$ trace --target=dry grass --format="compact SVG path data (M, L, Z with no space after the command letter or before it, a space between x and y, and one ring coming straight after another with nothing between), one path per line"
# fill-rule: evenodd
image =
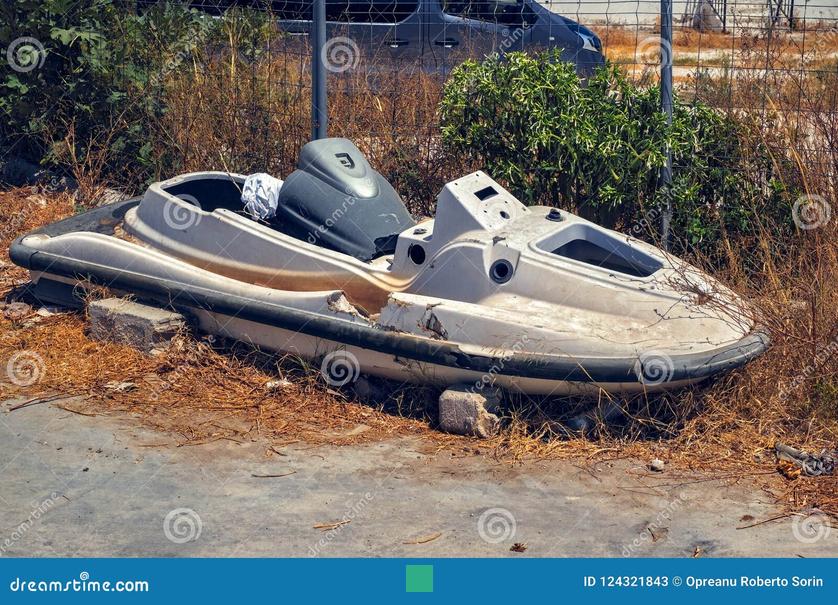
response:
M701 32L688 27L675 28L673 36L673 63L676 68L675 81L686 82L684 69L707 68L735 68L741 70L763 69L793 71L804 67L811 70L833 66L838 56L838 34L833 30L812 30L805 33L776 31L769 35L760 30L737 29L730 33ZM601 39L606 56L613 62L624 65L627 72L636 77L642 77L647 69L657 64L659 49L659 33L653 30L616 25L592 26Z
M307 59L310 51L297 41L280 40L270 54L252 62L234 54L219 52L199 56L190 70L168 78L161 92L161 103L169 109L160 121L149 124L149 140L154 148L154 173L158 178L172 171L217 170L247 173L261 171L283 175L293 171L301 146L310 140L311 122ZM452 160L439 143L437 108L442 92L442 78L416 69L414 64L397 65L400 71L393 71L392 62L385 62L386 68L355 69L329 75L329 135L350 138L403 195L412 213L422 215L431 212L429 203L445 183L463 173L463 159ZM359 66L381 65L374 57L359 57Z
M83 396L86 400L72 405L74 411L87 414L119 414L137 418L151 427L173 435L178 446L228 440L236 442L255 441L278 447L293 442L340 445L428 433L428 422L395 415L373 407L359 405L317 383L315 373L302 371L292 360L277 360L250 350L218 350L205 340L181 339L163 356L147 356L126 346L92 341L86 337L84 317L72 314L51 317L30 325L31 317L12 322L7 319L0 321L0 357L7 360L14 352L25 351L38 356L42 370L36 385L22 390L2 385L3 396L39 397L54 393ZM109 383L126 383L134 385L124 393L110 387ZM285 378L281 387L269 388L266 384Z

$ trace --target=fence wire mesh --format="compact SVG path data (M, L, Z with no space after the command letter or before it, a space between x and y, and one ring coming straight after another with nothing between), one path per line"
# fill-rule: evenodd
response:
M441 184L467 168L479 167L478 156L453 159L441 140L439 103L453 70L465 59L554 47L585 76L605 58L642 86L658 86L661 62L672 62L676 95L685 103L698 102L742 119L757 139L794 161L811 163L825 180L824 195L833 195L838 168L836 102L838 75L838 2L834 0L675 0L673 47L660 47L660 3L637 0L339 0L326 0L327 40L321 54L328 73L329 135L351 138L404 194L414 211L427 212ZM2 40L5 51L2 140L3 157L64 169L75 176L135 191L150 179L190 170L267 171L283 176L293 169L300 147L310 139L312 89L311 0L203 0L199 2L16 0L0 8Z

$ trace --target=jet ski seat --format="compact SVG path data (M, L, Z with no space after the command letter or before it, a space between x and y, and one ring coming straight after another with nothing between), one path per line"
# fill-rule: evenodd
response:
M395 253L398 235L416 224L398 194L382 175L374 170L354 144L343 137L311 141L302 148L296 170L288 176L279 192L277 214L266 222L272 229L308 243L346 254L364 262ZM254 220L245 210L242 198L243 177L236 175L231 178L218 175L187 179L164 185L165 194L171 195L206 212L226 210Z
M301 150L296 170L287 177L280 191L276 215L271 221L272 226L290 236L346 254L365 262L394 252L399 234L415 224L398 194L382 175L375 171L353 143L345 138L330 138L309 142Z

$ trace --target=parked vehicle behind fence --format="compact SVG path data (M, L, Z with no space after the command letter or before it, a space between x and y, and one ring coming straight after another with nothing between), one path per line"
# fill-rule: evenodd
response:
M572 20L552 12L534 0L326 0L327 34L331 50L341 61L335 70L357 63L353 53L381 62L414 63L424 70L446 74L464 58L480 58L495 52L504 53L515 51L560 48L562 58L575 64L580 74L588 74L604 62L600 40L591 30ZM214 14L219 14L232 6L269 9L276 15L283 30L294 36L307 37L311 28L312 0L202 0L189 5Z

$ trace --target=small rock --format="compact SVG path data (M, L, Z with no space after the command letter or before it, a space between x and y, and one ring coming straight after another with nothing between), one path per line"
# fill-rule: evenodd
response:
M293 388L294 384L293 382L287 379L283 378L283 379L269 381L265 384L265 388L267 391L286 390Z
M665 463L661 459L655 458L649 464L649 469L654 472L660 472L664 471Z
M364 433L372 428L368 425L364 424L360 424L345 432L341 433L343 436L350 437L358 435Z
M48 306L42 306L36 310L36 314L42 317L50 317L55 315L64 314L68 312L64 309L60 307L50 305Z
M113 189L105 188L93 196L92 204L99 207L115 203L125 200L131 197L129 194Z
M132 382L128 382L110 381L104 385L105 389L112 390L118 392L128 392L137 388L136 384Z
M16 321L22 319L31 313L32 309L30 305L22 302L13 302L5 305L3 309L3 315L7 320Z
M450 433L476 436L482 438L492 437L498 431L500 424L499 418L493 413L500 405L500 394L495 390L486 388L476 393L473 387L458 386L449 388L442 393L439 399L439 423L442 430Z

